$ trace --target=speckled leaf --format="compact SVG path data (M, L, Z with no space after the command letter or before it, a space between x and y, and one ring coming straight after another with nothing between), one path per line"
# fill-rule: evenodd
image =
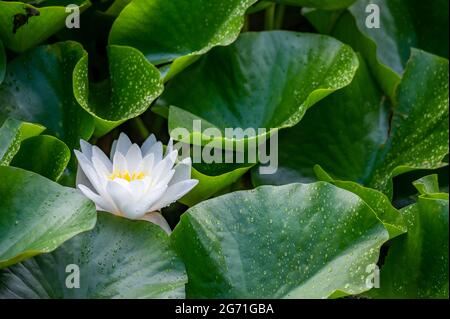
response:
M170 133L175 128L186 128L191 134L187 141L198 144L192 137L194 119L202 119L202 131L207 127L218 129L222 135L221 142L226 134L225 128L238 128L256 130L254 136L262 137L263 133L257 132L258 128L264 128L268 131L292 126L299 122L308 108L324 97L350 83L358 64L356 56L350 48L331 38L325 36L281 31L274 32L244 33L232 46L215 48L172 80L159 100L158 105L170 106L168 118ZM210 136L201 135L201 144L210 141ZM234 137L234 141L246 141L248 137ZM177 139L177 135L172 136Z
M114 23L109 38L111 44L125 45L137 48L154 64L160 64L172 61L177 58L194 54L201 54L218 45L228 45L236 39L243 25L245 11L257 0L193 0L189 1L181 0L155 0L151 1L143 0L134 0L122 11Z
M361 52L368 61L378 81L384 90L389 96L393 97L395 88L405 68L410 55L410 48L418 48L448 58L449 54L448 38L449 34L449 2L445 0L439 0L428 2L417 0L362 0L357 2L349 8L349 12L343 15L337 23L332 35L349 44L357 51ZM369 14L366 10L368 4L375 4L379 6L380 20L380 28L369 28L365 25Z
M189 280L186 289L187 296L195 298L319 298L334 297L366 291L366 268L377 261L380 247L388 238L388 232L370 208L357 195L323 182L313 184L294 184L283 186L265 186L249 191L240 191L202 202L186 212L172 234L174 244L186 266Z
M389 112L386 101L369 74L362 60L360 68L351 85L327 98L310 110L300 124L291 129L280 132L279 141L279 168L277 173L272 175L259 175L255 170L252 177L254 184L284 184L289 182L314 180L313 165L318 164L337 179L352 181L380 190L390 196L392 191L392 177L416 169L428 169L442 166L441 160L448 152L448 118L449 114L448 93L448 60L420 51L414 50L403 79L397 90L391 123L389 120Z
M66 8L63 3L57 6L37 7L21 2L10 2L0 1L0 40L3 40L5 46L10 49L16 52L23 52L42 42L65 26L66 17L71 13L66 12ZM90 6L89 0L73 0L70 3L79 5L81 13ZM27 19L27 8L33 9L36 13ZM21 25L15 28L14 20L21 21Z
M63 187L39 175L18 168L8 167L0 167L0 226L0 268L6 267L36 255L54 250L65 241L82 232L93 228L96 220L96 213L95 206L75 189Z
M79 105L75 99L72 87L72 76L75 65L85 53L81 45L74 42L62 42L55 44L38 47L19 56L7 65L7 72L4 83L0 85L0 115L6 115L30 122L43 124L50 133L62 140L72 149L78 146L80 138L87 139L91 136L94 128L93 118L84 110Z
M328 10L335 10L345 8L352 4L357 0L269 0L277 3L289 5L294 6L301 6L321 9Z
M184 265L170 246L169 238L159 227L145 221L133 221L114 216L108 213L99 213L97 225L94 230L75 237L50 254L44 254L4 270L0 274L0 298L138 298L184 298L184 285L187 281ZM71 264L79 265L80 283L79 289L67 289L66 284L66 279L68 275L65 268Z
M0 127L0 165L8 165L19 149L22 141L30 137L38 135L45 130L45 127L35 124L19 121L12 118L6 118L3 122ZM2 122L0 113L0 123Z
M367 188L355 182L335 180L324 171L320 166L315 165L314 170L319 180L331 183L338 187L351 192L359 196L374 212L383 223L385 227L388 231L391 239L406 232L407 230L406 224L401 214L397 209L393 207L388 197L379 191L369 188Z
M380 273L380 288L371 290L369 296L377 298L449 298L448 256L449 236L449 207L448 194L426 193L428 185L429 177L416 183L421 193L416 204L406 207L402 212L408 223L408 233L393 240Z
M32 137L22 142L19 150L11 162L11 166L17 167L37 173L52 180L56 181L60 178L66 167L70 159L70 150L63 142L52 136L44 135Z
M85 54L78 63L74 71L74 91L77 101L91 114L96 117L97 122L96 129L97 127L96 135L102 135L126 120L133 118L141 114L150 106L151 102L159 96L163 90L163 86L161 76L157 68L147 61L143 55L136 49L129 47L112 45L108 47L109 68L110 78L100 83L89 83L88 74L88 56Z

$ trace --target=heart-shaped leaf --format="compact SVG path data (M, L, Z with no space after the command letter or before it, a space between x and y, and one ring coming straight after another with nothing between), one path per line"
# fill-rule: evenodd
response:
M230 0L226 1L216 0L174 0L170 1L162 0L134 0L124 8L114 23L109 38L110 44L126 45L137 48L154 64L160 64L170 62L177 58L189 55L203 54L213 47L219 45L228 45L236 39L243 25L245 11L257 0Z
M96 135L103 135L126 120L136 117L145 111L150 105L163 91L163 86L160 73L157 68L147 61L140 51L130 47L112 45L107 48L108 52L110 78L100 83L90 83L88 77L88 57L86 53L76 65L73 76L74 80L74 93L76 98L80 105L96 118L97 122L97 130Z
M159 227L148 222L128 220L108 213L99 213L97 225L94 230L77 236L66 243L50 254L44 254L4 270L0 274L0 298L184 298L184 285L187 281L184 265L170 246L169 237ZM71 269L77 269L79 276L79 288L72 290L70 284L77 284L76 279L70 280Z
M66 12L66 7L62 5L73 4L78 5L81 13L91 5L88 0L74 0L65 4L57 4L57 6L36 7L22 2L12 2L0 1L0 38L4 43L6 47L16 52L23 52L42 42L65 26L66 19L70 12Z
M38 135L45 130L45 127L38 125L24 122L16 120L12 118L6 118L0 127L0 165L9 165L9 164L18 151L20 147L22 141L30 137ZM0 116L0 122L2 122L1 119L1 113Z
M380 273L380 288L369 291L368 296L379 298L407 298L411 299L420 298L449 298L449 281L448 272L449 262L448 257L449 235L449 205L448 194L428 193L428 191L439 191L437 184L437 176L429 176L415 183L421 193L416 204L406 207L402 212L408 223L408 233L393 240ZM430 188L430 183L436 185L437 189Z
M277 3L289 5L294 6L301 6L321 9L328 10L335 10L345 8L352 4L357 0L269 0Z
M22 142L19 150L11 162L11 166L17 167L37 173L52 180L57 181L61 176L69 162L70 158L70 150L63 142L52 136L44 135L39 135L41 136L32 137Z
M389 237L385 228L366 203L354 194L324 182L312 184L294 184L282 186L265 186L249 191L235 192L203 202L190 209L184 214L171 236L177 251L185 263L189 279L186 292L188 297L199 298L323 298L367 291L366 280L368 267L377 262L380 247Z
M216 129L222 135L217 139L223 143L227 134L226 129L243 129L243 134L231 137L235 141L243 141L257 137L265 137L268 131L292 126L299 122L308 108L324 97L350 83L358 64L356 56L350 48L335 40L326 36L280 31L273 32L245 33L232 45L227 47L217 47L172 80L159 100L158 105L171 106L168 114L169 130L174 139L179 139L179 135L173 133L175 129L185 129L190 133L184 141L197 144L194 134L201 134L201 144L207 143L212 138L194 130L193 120L202 120L202 131L206 128ZM258 129L266 129L266 133L261 133Z
M96 210L93 204L74 189L63 187L39 175L16 168L0 166L0 225L0 268L6 267L36 255L54 250L65 241L82 232L93 228L96 220Z
M94 129L94 120L76 101L72 87L73 83L72 79L74 67L86 53L80 45L74 42L62 42L56 44L38 47L19 56L7 65L7 72L4 83L0 85L0 114L6 115L26 121L43 124L49 132L65 142L71 150L78 146L80 138L89 139Z
M263 184L283 184L306 179L314 181L313 165L318 164L337 179L355 181L384 192L390 196L392 191L392 177L416 169L432 169L444 165L441 161L448 152L448 118L449 114L448 93L448 60L420 51L414 50L402 81L397 89L394 103L392 120L390 122L387 103L365 67L363 61L352 84L324 100L317 106L310 110L300 124L291 129L280 132L279 141L279 169L275 175L260 175L254 170L253 181L256 185Z

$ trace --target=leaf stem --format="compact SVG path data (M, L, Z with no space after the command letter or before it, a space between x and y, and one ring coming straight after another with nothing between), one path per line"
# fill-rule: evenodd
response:
M148 130L143 121L140 117L134 117L132 121L140 135L143 139L146 139L150 134L149 130Z
M277 5L276 9L274 27L276 29L282 29L284 17L285 9L285 5L283 5L279 4L281 5Z
M249 14L251 14L264 10L273 4L272 2L268 1L261 1L257 3L249 8L246 13Z
M274 28L274 21L276 4L272 4L266 9L265 14L265 30L273 30Z

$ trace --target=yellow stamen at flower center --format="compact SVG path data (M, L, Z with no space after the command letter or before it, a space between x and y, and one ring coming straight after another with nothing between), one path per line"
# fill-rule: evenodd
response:
M146 173L142 172L133 172L131 175L130 172L127 170L123 170L125 171L116 171L109 175L109 179L113 180L117 178L120 178L128 181L129 182L136 180L140 180L144 179L147 175Z

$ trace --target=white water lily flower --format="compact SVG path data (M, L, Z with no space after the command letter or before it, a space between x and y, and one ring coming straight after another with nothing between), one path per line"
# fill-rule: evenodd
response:
M168 144L165 155L163 157L163 145L152 135L143 143L142 147L132 143L126 134L121 133L118 140L114 141L109 159L96 145L91 145L84 140L80 140L81 152L74 150L79 163L76 183L79 190L96 204L97 210L109 212L129 219L150 221L160 226L167 232L171 232L169 225L159 211L182 197L197 185L198 181L191 178L191 161L189 157L175 165L178 152L174 150L172 139Z

